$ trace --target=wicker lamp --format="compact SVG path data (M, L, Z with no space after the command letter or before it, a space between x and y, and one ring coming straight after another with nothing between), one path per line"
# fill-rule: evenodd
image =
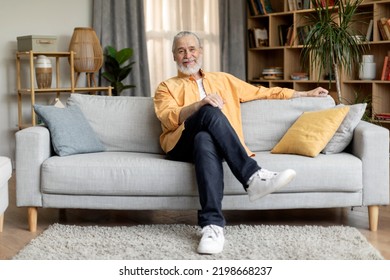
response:
M92 82L96 87L96 83L94 73L98 71L102 66L103 62L103 51L96 33L92 28L88 27L75 27L70 43L69 47L69 51L74 51L74 68L76 75L75 85L77 85L77 81L81 73L86 73L88 86L90 87Z

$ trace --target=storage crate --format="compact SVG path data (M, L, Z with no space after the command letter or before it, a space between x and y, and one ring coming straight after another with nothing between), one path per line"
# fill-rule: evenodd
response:
M57 37L55 36L39 35L26 35L28 36L23 36L17 37L17 41L18 51L31 51L31 50L35 52L56 52L57 50Z

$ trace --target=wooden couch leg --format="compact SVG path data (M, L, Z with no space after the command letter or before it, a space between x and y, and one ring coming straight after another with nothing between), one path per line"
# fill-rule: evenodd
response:
M369 229L372 231L377 231L378 226L379 212L379 206L375 205L370 205L372 206L368 206L369 222Z
M36 232L37 228L37 207L29 207L28 210L28 223L30 232Z
M0 232L4 231L3 230L4 218L4 213L2 214L0 214Z

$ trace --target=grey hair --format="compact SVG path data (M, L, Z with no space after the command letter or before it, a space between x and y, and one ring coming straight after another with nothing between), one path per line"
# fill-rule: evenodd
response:
M202 48L201 41L197 34L194 33L189 31L182 31L175 35L172 46L172 51L174 54L175 50L176 44L179 39L186 36L191 36L195 37L198 43L199 48Z

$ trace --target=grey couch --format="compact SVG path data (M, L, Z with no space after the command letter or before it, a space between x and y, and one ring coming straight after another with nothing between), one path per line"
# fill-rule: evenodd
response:
M28 208L29 227L32 232L36 230L38 208L128 209L165 209L178 210L199 208L193 164L167 160L161 150L159 143L161 127L154 113L152 98L142 97L114 97L73 94L67 101L69 105L78 105L105 148L104 152L77 154L66 156L56 156L53 152L49 130L43 126L37 126L24 129L16 133L16 176L17 206ZM289 100L259 100L242 104L242 117L244 133L248 147L256 153L255 159L265 168L276 171L291 168L297 170L297 177L288 187L252 203L241 185L225 164L225 195L223 201L223 208L236 210L253 209L289 209L369 206L369 226L372 231L377 230L379 205L389 204L389 134L387 129L362 121L356 126L352 142L344 152L333 154L320 154L315 157L311 157L287 154L273 154L269 152L303 112L319 110L335 107L332 97L326 98L300 98Z

